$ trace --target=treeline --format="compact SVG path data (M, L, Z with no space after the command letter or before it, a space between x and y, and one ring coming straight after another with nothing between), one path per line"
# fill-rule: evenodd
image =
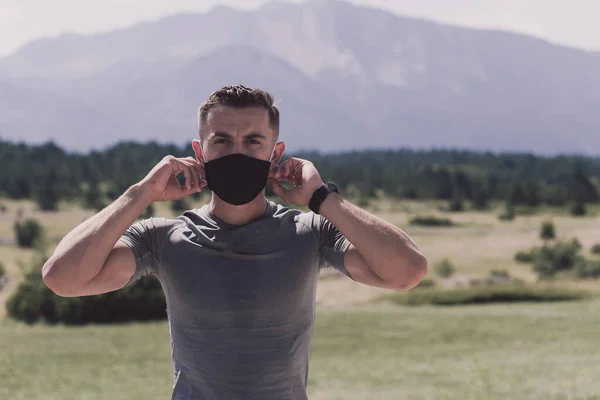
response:
M544 204L558 206L576 203L584 204L599 202L600 157L567 156L543 157L535 155L447 150L418 151L402 149L398 150L372 150L326 154L307 152L287 155L309 159L314 162L324 179L335 182L350 196L367 199L383 193L394 198L427 199L442 199L457 203L468 201L478 208L484 208L490 200L507 201L514 205L537 206ZM123 142L101 151L92 151L86 154L70 153L50 142L43 145L31 145L0 141L0 196L15 199L34 199L44 211L55 209L59 200L81 201L86 207L99 208L117 197L132 184L138 181L167 153L179 157L194 155L190 146L162 145L154 142L144 143Z

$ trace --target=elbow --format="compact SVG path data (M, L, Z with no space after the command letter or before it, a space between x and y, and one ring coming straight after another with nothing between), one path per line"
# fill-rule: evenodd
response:
M427 276L428 264L426 257L419 253L417 254L409 260L403 260L402 264L399 268L397 264L394 270L397 271L395 278L389 280L389 288L393 290L402 291L407 291L412 289L415 287Z
M42 279L45 285L55 294L61 297L78 297L79 293L66 282L65 279L61 279L60 274L60 267L51 259L49 259L42 268Z

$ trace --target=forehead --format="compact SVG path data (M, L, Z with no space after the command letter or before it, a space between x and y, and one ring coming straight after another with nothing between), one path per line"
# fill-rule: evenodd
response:
M269 116L267 110L255 107L239 108L220 106L210 110L207 116L206 123L207 132L225 132L231 134L242 133L246 133L250 131L256 131L264 134L273 133L269 123Z

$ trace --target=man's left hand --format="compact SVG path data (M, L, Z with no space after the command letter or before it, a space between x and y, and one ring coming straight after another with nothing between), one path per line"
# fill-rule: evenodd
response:
M303 206L307 206L315 190L322 186L324 183L319 173L312 162L297 158L289 158L283 163L274 168L269 175L269 182L271 183L273 192L279 196L284 201L289 204ZM288 189L281 185L280 181L288 181L294 186Z

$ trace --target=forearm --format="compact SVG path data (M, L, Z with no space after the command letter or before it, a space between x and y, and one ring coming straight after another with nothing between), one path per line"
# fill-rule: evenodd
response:
M134 185L116 200L108 206L76 227L61 240L53 254L43 267L42 272L44 278L57 282L66 282L74 286L85 284L98 275L112 249L122 235L150 203L148 197L139 185Z
M426 259L420 252L415 244L406 233L397 227L352 204L333 192L327 198L321 206L320 213L338 229L358 251L370 269L382 280L387 282L410 281L416 276L423 276L427 267Z

